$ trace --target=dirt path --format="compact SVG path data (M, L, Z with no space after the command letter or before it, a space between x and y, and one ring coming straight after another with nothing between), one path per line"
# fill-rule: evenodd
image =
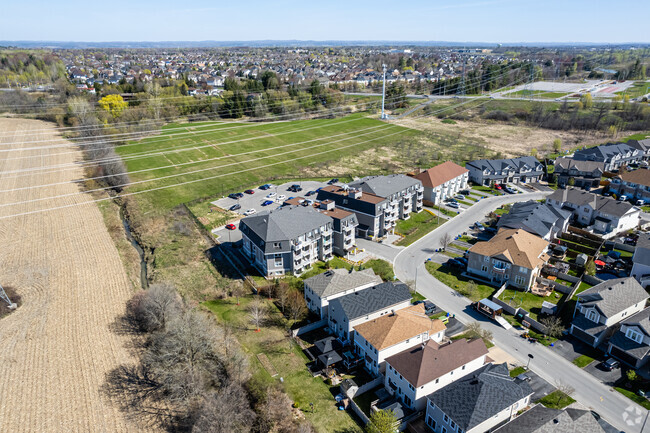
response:
M126 347L128 340L113 333L109 327L124 310L125 301L131 296L131 288L117 251L104 225L100 212L87 195L77 195L56 201L50 200L13 206L3 206L10 203L78 191L77 186L69 181L83 177L81 169L44 173L35 170L7 175L6 171L27 170L49 165L70 163L81 158L75 147L44 149L49 143L19 144L23 141L56 139L55 131L46 123L32 120L0 119L0 246L0 283L15 287L22 296L23 306L0 322L0 432L124 432L136 430L101 392L105 374L117 365L133 361ZM27 211L74 203L88 203L80 206L6 219L1 217ZM61 181L61 185L10 192L6 190ZM30 130L39 130L38 135L26 134ZM3 150L17 148L26 150L7 152Z

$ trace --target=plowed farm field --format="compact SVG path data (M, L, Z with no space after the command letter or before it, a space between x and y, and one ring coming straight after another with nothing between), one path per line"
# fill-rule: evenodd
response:
M138 430L101 391L106 373L119 365L134 362L127 347L128 337L116 335L111 326L124 311L125 302L133 293L119 256L96 205L72 181L83 177L83 172L76 163L80 161L80 152L58 136L53 125L41 121L3 118L0 122L0 284L15 287L22 298L22 306L0 321L0 432L124 432ZM52 199L47 197L72 194L64 198ZM52 207L64 207L46 212L37 212Z

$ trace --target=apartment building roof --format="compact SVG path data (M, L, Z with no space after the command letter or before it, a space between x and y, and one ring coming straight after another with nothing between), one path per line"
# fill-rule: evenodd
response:
M609 317L615 315L629 307L640 302L645 302L649 295L636 279L631 277L608 280L603 282L582 292L578 296L581 305L587 307L596 307L604 316Z
M638 150L625 143L609 143L602 145L578 150L574 152L574 159L599 160L607 161L617 155L623 155Z
M350 183L350 187L360 189L365 192L374 194L381 197L388 197L392 195L403 191L413 186L421 186L421 181L415 178L407 176L403 174L391 174L393 175L379 176L369 176Z
M354 199L350 194L352 189L345 189L339 186L333 185L328 185L330 186L323 187L322 191L330 192L342 196L349 197L350 199L357 200L374 204L379 204L387 199L372 193L362 191L360 198Z
M613 198L601 196L585 191L573 188L568 188L557 190L546 198L555 200L561 203L569 203L578 206L582 206L589 205L595 210L607 215L620 217L628 213L634 207L629 203L613 199Z
M330 302L330 310L332 311L339 308L343 311L349 321L356 319L397 304L402 303L411 299L411 295L408 286L402 283L384 282L360 291L355 292L335 299Z
M545 252L549 243L545 240L538 236L530 233L522 229L502 229L490 240L483 242L479 242L472 246L469 251L480 255L492 257L509 262L515 265L533 269L539 265L545 263L549 257Z
M583 172L592 172L595 170L605 171L605 166L604 162L592 161L585 161L577 160L570 158L557 158L554 165L555 167L555 171L562 170L569 170L574 168L578 171Z
M434 188L468 172L466 168L460 166L451 161L448 161L424 171L423 171L414 177L422 182L423 186L431 188Z
M401 352L386 359L388 363L412 385L417 388L431 382L440 377L480 357L489 353L482 339L469 340L459 339L448 344L440 345L431 339L425 344Z
M610 338L610 343L616 346L639 359L643 359L650 351L650 346L642 342L639 343L631 339L626 337L624 333L620 329ZM645 309L629 317L620 323L638 329L647 336L650 336L650 308L645 308Z
M319 297L326 297L350 290L369 284L381 284L383 280L370 269L366 269L359 271L355 271L351 272L346 269L332 269L318 275L305 279L304 283Z
M382 350L426 332L430 335L445 330L446 328L443 322L437 319L433 320L428 317L425 313L424 304L418 304L395 312L356 326L355 331L378 350ZM367 292L366 290L359 293Z

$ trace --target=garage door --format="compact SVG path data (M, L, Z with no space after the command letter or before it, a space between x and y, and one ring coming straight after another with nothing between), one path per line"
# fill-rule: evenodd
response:
M571 334L590 345L593 346L595 341L595 337L574 326L571 329Z
M612 348L610 352L612 356L613 356L630 365L634 367L636 367L638 360L632 356L620 349L614 346L611 346Z

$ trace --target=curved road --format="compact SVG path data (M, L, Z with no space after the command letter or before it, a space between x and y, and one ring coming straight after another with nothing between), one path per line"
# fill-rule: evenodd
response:
M493 341L501 348L525 365L528 361L528 353L534 356L529 368L551 384L563 383L572 386L575 390L574 397L581 403L593 409L616 428L629 433L650 432L650 425L642 426L646 419L648 411L635 404L564 358L540 344L532 344L519 337L515 329L507 330L470 308L471 301L445 285L427 272L424 263L439 246L439 241L444 232L455 236L467 230L474 222L503 204L542 198L551 193L527 193L518 195L501 196L484 199L409 246L399 252L394 261L395 275L402 281L416 280L417 291L445 310L454 314L463 323L475 321L481 322L483 328L490 330L493 334Z

